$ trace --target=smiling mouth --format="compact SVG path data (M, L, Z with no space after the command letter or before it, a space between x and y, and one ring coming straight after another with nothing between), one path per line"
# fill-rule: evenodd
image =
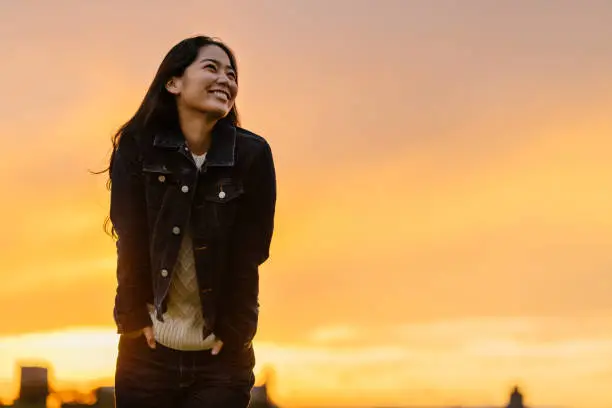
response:
M222 99L229 100L231 99L229 92L221 90L213 90L208 92L211 93L216 96Z

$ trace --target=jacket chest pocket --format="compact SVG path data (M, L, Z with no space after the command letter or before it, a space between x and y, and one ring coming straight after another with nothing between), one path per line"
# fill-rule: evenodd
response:
M146 196L147 206L154 209L159 209L163 202L167 192L170 188L178 183L178 179L173 172L163 165L151 164L143 164L142 170L144 178Z
M239 204L244 191L241 183L231 179L221 179L204 190L200 203L197 207L198 222L198 226L206 227L210 227L227 231L234 223Z

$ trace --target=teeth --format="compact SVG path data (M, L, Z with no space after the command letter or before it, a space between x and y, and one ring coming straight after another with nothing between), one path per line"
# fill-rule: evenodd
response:
M226 98L228 97L226 93L221 91L213 91L214 94L225 97Z

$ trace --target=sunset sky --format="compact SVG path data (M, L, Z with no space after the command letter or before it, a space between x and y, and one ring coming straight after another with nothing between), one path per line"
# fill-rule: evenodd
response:
M165 53L179 40L197 33L218 36L237 53L241 86L237 103L245 127L265 137L273 147L278 175L277 225L269 261L261 270L261 324L256 341L258 368L275 368L274 397L283 406L359 404L503 404L515 382L524 389L529 406L560 405L579 408L610 408L612 397L612 1L291 0L223 1L108 1L104 2L0 0L0 41L2 72L0 173L4 232L0 237L0 311L0 399L15 397L17 363L46 361L53 366L53 384L60 389L112 383L117 339L112 319L115 284L115 244L101 229L109 207L104 177L88 173L105 167L112 133L135 111Z

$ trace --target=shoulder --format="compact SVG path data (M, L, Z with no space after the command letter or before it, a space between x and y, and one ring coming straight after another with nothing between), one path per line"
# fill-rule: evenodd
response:
M236 127L236 146L239 158L240 157L248 162L259 161L269 162L273 161L271 148L268 142L264 137L249 130L240 127Z
M115 145L113 151L113 158L117 160L131 162L138 161L140 157L141 150L139 141L132 133L123 131L117 137L114 143Z
M236 127L236 142L240 148L251 150L255 153L264 150L269 150L270 148L268 141L263 137L249 130L240 127Z
M148 147L152 145L153 139L148 133L142 132L135 132L128 129L123 129L116 143L116 149L133 154L140 152Z

